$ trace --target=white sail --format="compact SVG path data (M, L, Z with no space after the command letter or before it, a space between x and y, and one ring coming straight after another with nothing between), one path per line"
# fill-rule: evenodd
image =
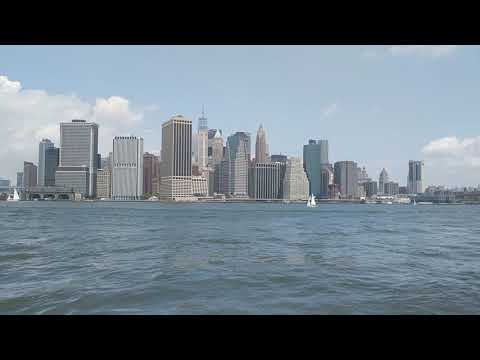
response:
M19 201L20 199L19 195L15 187L14 192L13 200L15 201Z
M316 206L315 198L313 194L312 193L311 200L311 204L312 206Z

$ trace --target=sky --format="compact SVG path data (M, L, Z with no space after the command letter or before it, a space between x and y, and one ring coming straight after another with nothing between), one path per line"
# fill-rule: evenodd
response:
M250 131L253 145L258 126L262 124L266 132L270 153L301 157L303 146L310 139L329 139L329 161L353 160L366 169L370 177L377 180L382 168L386 168L392 180L406 186L409 160L425 160L425 185L463 186L480 184L480 69L480 48L476 46L433 45L429 46L183 46L0 46L0 126L2 145L0 149L0 175L15 181L17 171L22 171L24 160L38 162L38 141L46 137L59 144L59 123L78 117L99 123L99 150L103 155L111 151L113 135L134 135L144 137L144 150L158 153L161 148L161 124L174 115L181 114L193 120L194 130L204 105L210 128L220 128L225 136L237 131Z

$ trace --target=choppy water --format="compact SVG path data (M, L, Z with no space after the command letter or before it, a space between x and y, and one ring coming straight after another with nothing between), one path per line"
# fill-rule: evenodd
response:
M324 205L312 210L298 204L181 204L138 203L0 202L0 314L449 314L480 313L480 206Z

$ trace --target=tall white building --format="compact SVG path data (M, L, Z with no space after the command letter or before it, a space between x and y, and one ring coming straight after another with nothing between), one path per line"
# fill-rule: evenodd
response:
M255 162L258 163L263 163L263 164L268 162L268 147L266 139L266 133L262 125L261 124L257 132L255 148Z
M286 200L307 200L309 196L309 182L303 166L303 162L300 158L290 157L287 161L284 179L283 188L283 198Z
M419 194L424 192L424 184L423 180L424 180L424 161L417 161L409 160L409 169L407 183L408 194Z
M192 160L190 155L192 147L192 121L181 115L177 115L162 124L162 139L160 181L160 195L161 199L178 201L194 199L192 192Z
M46 150L54 147L54 144L48 139L42 139L42 140L39 144L38 166L38 173L37 171L38 178L37 183L40 187L45 185L45 181L46 175L45 177L46 163L45 158Z
M202 115L199 119L198 133L196 137L197 143L197 163L200 169L207 167L208 163L208 121L203 111L202 110Z
M134 136L116 136L113 140L112 196L112 200L137 200L142 198L143 194L143 138Z
M251 147L250 142L250 134L243 132L237 132L229 137L228 136L226 148L226 156L228 171L228 181L227 179L228 187L227 192L230 196L239 197L248 197L249 192L248 189L249 162L250 162L250 151Z
M389 176L385 168L383 168L379 176L378 189L378 194L380 195L384 195L385 193L385 184L389 182Z

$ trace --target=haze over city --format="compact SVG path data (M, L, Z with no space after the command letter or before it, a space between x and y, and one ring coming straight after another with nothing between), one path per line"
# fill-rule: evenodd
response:
M210 127L222 129L226 137L236 131L247 131L254 135L261 123L267 131L270 153L301 156L303 146L310 139L329 139L330 161L352 160L365 167L372 178L377 178L383 167L387 168L391 179L405 186L409 159L425 160L425 183L449 186L479 185L480 145L477 100L480 81L476 68L480 52L477 46L70 46L0 46L0 122L4 143L0 151L0 176L15 180L16 172L21 170L24 160L38 162L38 141L46 137L57 143L59 139L59 123L79 118L99 123L99 152L106 155L111 149L113 136L134 135L144 137L145 151L159 153L161 146L161 124L175 114L182 114L194 121L194 129L204 104Z

